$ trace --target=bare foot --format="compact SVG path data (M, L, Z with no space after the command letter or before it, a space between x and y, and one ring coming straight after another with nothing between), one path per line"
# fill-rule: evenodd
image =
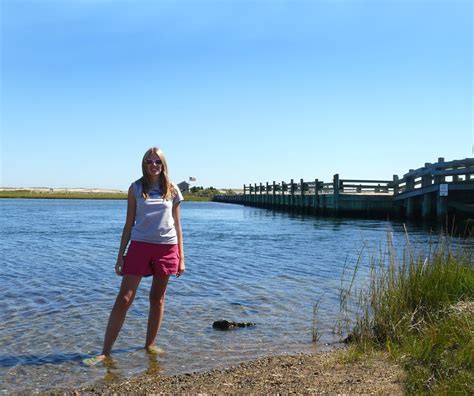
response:
M105 355L104 355L95 356L95 357L87 358L82 360L82 363L88 366L94 366L104 361L109 357Z
M156 355L160 355L165 353L165 351L161 348L160 348L155 345L151 345L146 347L145 346L146 351L151 354Z

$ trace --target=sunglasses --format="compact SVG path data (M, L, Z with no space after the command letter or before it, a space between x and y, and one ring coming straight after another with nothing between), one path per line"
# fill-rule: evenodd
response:
M145 162L147 165L152 165L152 164L156 166L162 164L162 161L158 159L159 160L153 160L149 159L145 160Z

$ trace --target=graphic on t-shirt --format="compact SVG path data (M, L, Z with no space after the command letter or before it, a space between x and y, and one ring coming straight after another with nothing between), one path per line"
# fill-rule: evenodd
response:
M162 194L160 189L159 187L157 188L151 189L149 192L149 197L152 199L158 199L162 198Z

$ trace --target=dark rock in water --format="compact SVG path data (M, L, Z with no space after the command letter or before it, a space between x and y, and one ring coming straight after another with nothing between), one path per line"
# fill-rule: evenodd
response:
M352 333L347 336L347 337L342 340L343 343L348 344L349 344L355 341L355 338L353 334Z
M245 327L255 326L255 323L244 323L231 321L223 320L218 320L220 321L215 321L213 324L213 328L219 330L231 330L236 328Z

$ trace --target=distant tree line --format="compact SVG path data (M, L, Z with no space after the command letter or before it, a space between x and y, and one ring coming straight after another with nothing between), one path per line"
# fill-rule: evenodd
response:
M190 195L198 196L203 197L212 197L218 194L219 192L218 190L211 186L212 187L205 188L202 186L194 186L190 188Z
M218 190L212 186L210 187L205 188L202 186L194 186L190 188L190 195L202 197L212 197L218 194L222 194L222 191ZM229 189L225 190L225 194L234 194L233 190Z

